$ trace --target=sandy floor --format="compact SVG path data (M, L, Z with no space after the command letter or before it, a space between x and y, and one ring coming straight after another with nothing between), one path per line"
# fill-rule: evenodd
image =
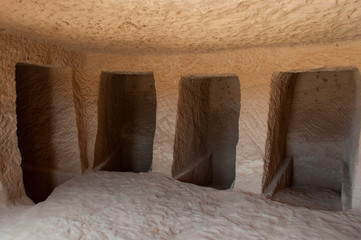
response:
M332 211L318 210L292 206L266 199L261 196L242 193L230 190L224 191L201 187L176 181L161 174L151 173L140 174L130 173L100 172L93 172L73 179L58 187L46 201L34 206L22 206L4 209L0 209L0 240L15 239L53 239L190 239L361 239L361 213L354 211Z
M309 187L294 187L282 189L275 194L272 198L273 200L289 204L295 206L300 206L310 208L328 210L333 210L338 211L342 210L342 204L341 193L337 192L328 189Z

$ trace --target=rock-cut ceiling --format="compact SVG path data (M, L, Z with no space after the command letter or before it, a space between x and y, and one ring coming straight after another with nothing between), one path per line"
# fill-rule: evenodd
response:
M229 0L222 1L215 0L94 0L0 0L0 32L16 32L46 39L84 50L130 53L138 54L164 52L202 52L258 46L270 46L308 44L315 44L361 38L361 1L357 0Z

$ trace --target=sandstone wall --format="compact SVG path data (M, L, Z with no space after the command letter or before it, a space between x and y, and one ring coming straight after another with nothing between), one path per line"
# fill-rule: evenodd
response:
M85 102L81 117L87 126L83 132L87 147L85 155L91 168L94 157L94 147L97 125L97 100L100 77L102 71L154 72L154 76L157 95L157 122L153 152L153 171L160 172L170 175L173 159L173 150L175 129L177 117L177 111L179 82L182 76L191 75L235 75L239 77L241 94L241 109L239 121L239 138L237 148L236 173L235 188L256 193L261 193L262 189L263 167L266 145L268 126L269 101L272 94L270 84L274 73L281 72L297 72L321 69L338 69L354 67L361 68L361 42L340 42L335 44L316 46L265 48L258 48L202 54L155 55L145 56L126 56L103 54L88 54L86 66L78 83L81 90L81 95ZM265 176L271 174L266 171Z
M352 77L352 71L332 71L330 72L320 72L300 73L296 80L288 130L287 141L287 156L293 156L294 167L293 170L293 185L297 186L308 185L333 189L339 192L342 190L343 164L347 162L346 152L347 146L346 145L352 118L352 109L354 106L354 99L353 95L354 85Z
M261 193L263 175L268 176L269 172L263 172L265 152L267 145L269 103L271 96L271 80L276 72L296 72L320 69L326 70L348 68L352 67L361 68L361 43L356 41L325 45L313 46L262 48L256 48L200 54L148 55L144 56L132 55L89 53L83 58L81 54L45 42L2 34L0 38L2 42L0 56L0 79L1 114L0 181L1 204L8 200L24 196L21 178L20 157L17 145L15 101L16 97L14 76L16 63L23 62L69 67L73 69L73 80L72 84L77 117L78 135L69 137L78 137L80 149L80 161L82 169L93 168L98 119L98 100L101 71L116 72L154 72L157 102L156 127L153 150L153 171L160 172L170 175L173 161L173 151L177 111L179 83L182 76L191 75L235 75L239 77L241 96L241 108L239 120L239 133L236 157L236 175L235 188L256 193ZM361 184L358 180L353 186L355 196L361 196ZM355 162L355 170L352 174L357 178L360 174L360 164ZM359 206L361 201L357 198L353 203Z
M26 63L59 67L68 67L72 69L77 65L81 64L82 58L80 54L66 49L62 47L41 41L29 39L20 36L0 34L0 127L1 131L0 138L0 205L4 205L13 200L19 199L25 196L22 178L21 158L18 146L17 131L16 99L15 76L15 67L17 63ZM79 145L77 139L77 135L74 106L73 107L74 100L72 92L72 79L63 79L55 76L54 80L63 82L62 84L56 83L49 87L59 92L54 92L55 97L49 99L49 101L55 100L50 104L58 106L54 111L50 113L55 118L53 124L62 123L58 127L51 140L53 144L53 154L59 157L73 155L74 152L79 152ZM79 156L74 156L70 159L65 158L61 163L57 163L61 168L77 172L81 172L79 161ZM31 93L33 99L39 95L44 94L40 88L38 93ZM73 110L73 113L68 111L69 103ZM74 122L69 122L72 113ZM65 181L61 177L57 175L59 181ZM73 76L73 70L67 75ZM67 140L75 144L68 145ZM30 91L35 88L29 88ZM69 84L65 82L69 80ZM66 97L71 99L64 99Z

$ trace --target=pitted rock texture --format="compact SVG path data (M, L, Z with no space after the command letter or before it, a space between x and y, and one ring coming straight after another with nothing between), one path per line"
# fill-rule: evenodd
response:
M280 171L286 159L293 159L293 164L290 175L292 179L287 184L277 187L276 191L285 187L303 187L329 191L334 191L338 196L339 201L337 208L346 209L353 207L358 208L360 203L358 199L360 188L358 181L358 177L360 159L359 155L360 123L359 119L360 103L360 74L358 69L346 68L332 71L317 71L289 73L280 73L273 79L271 91L271 101L269 115L269 125L264 169L263 188L268 187L269 180L273 178L271 185L278 176L275 171ZM309 196L317 196L317 193L312 190Z
M331 189L340 192L343 186L342 181L346 177L342 175L344 165L348 166L350 159L347 158L347 149L352 119L352 110L354 106L354 89L355 83L352 77L352 71L331 71L327 72L317 72L299 73L295 83L286 144L287 146L287 155L292 156L294 161L293 176L293 186L311 186Z
M99 51L113 52L118 51L129 54L159 53L202 52L258 46L292 45L328 43L334 41L360 39L361 33L361 2L357 0L317 1L297 1L285 0L271 1L255 0L251 1L237 0L233 1L195 0L180 1L172 0L156 0L146 1L138 0L124 1L52 0L19 0L15 1L2 1L0 8L0 32L10 32L14 31L36 36L63 43L78 49L93 49Z

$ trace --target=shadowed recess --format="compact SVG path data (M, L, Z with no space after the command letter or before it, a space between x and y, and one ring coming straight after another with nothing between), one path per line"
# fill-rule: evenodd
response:
M17 96L16 103L18 144L22 158L23 180L27 195L36 203L45 200L55 187L72 177L74 173L81 172L75 115L75 110L73 100L73 95L71 86L72 72L71 68L33 65L19 62L16 66L16 90Z
M194 76L182 78L180 82L180 88L176 129L174 149L174 159L172 169L172 174L173 178L186 182L192 183L203 186L209 186L220 189L226 189L231 187L235 179L236 146L238 141L238 122L240 111L240 87L238 77L233 76L200 77Z
M98 130L96 139L94 168L98 170L115 171L144 172L151 171L153 147L153 141L155 132L156 116L156 95L154 83L154 77L152 73L117 73L103 72L101 75L98 105Z
M266 152L264 181L270 181L269 186L273 178L280 177L285 179L278 179L279 183L272 191L268 189L269 193L275 193L283 188L292 187L288 194L294 194L300 191L308 194L308 202L314 202L312 207L337 210L351 208L352 174L356 161L356 146L358 142L360 124L355 121L357 104L356 92L358 88L356 82L356 70L325 71L294 73L281 73L272 80L271 99L269 119L268 148ZM305 199L293 197L292 204L309 206ZM290 198L284 192L275 195L275 199L283 201ZM281 165L285 163L285 159L293 159L289 162L290 166L281 174ZM322 195L330 201L319 200Z
M17 95L16 104L17 120L18 122L17 127L18 143L22 158L23 178L26 194L35 202L44 201L50 194L54 188L53 180L51 174L44 173L40 176L35 169L46 164L46 168L52 168L54 164L53 151L51 141L52 125L50 99L51 99L50 84L48 80L49 70L47 67L42 67L34 65L20 64L16 64L16 89ZM40 94L32 94L35 92Z

